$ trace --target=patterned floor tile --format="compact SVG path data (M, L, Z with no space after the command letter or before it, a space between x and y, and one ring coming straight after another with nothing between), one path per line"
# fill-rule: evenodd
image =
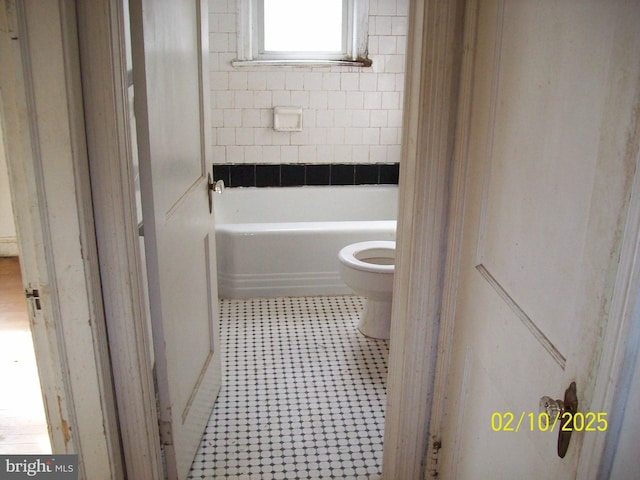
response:
M190 479L369 479L380 478L388 350L388 342L364 337L356 328L363 301L355 296L320 297L272 298L220 301L221 338L223 345L225 380L191 470Z

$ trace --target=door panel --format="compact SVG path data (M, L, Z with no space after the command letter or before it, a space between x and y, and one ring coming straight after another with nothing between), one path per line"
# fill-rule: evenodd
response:
M206 1L172 0L138 0L131 3L134 84L146 258L149 282L149 295L158 385L161 435L169 478L186 478L220 387L221 379L218 321L214 221L209 211L206 152L209 146L204 108L207 85L203 70L202 34L208 37Z
M569 318L575 306L576 287L581 277L582 242L588 233L588 219L594 182L597 175L600 133L608 75L608 51L601 46L611 44L611 31L593 24L586 13L574 17L573 7L565 2L553 11L555 22L544 16L532 2L516 6L507 1L504 10L497 75L494 79L495 94L486 155L486 177L483 198L484 215L479 230L478 264L483 264L527 313L530 319L565 356L570 345L563 343L571 338L571 323L557 320ZM591 7L590 15L602 18L610 17L610 7L602 4ZM553 274L556 282L546 281ZM572 21L560 22L561 17Z
M638 86L640 41L637 28L640 17L639 2L523 2L501 0L480 3L473 84L470 139L459 281L456 296L454 337L444 426L441 478L574 478L583 436L599 432L574 433L566 458L560 459L556 452L557 432L541 432L537 425L538 403L544 394L561 400L571 381L577 382L580 412L589 412L600 336L605 326L632 174L637 160L628 149ZM522 420L518 433L492 428L492 413L513 413L513 428ZM532 428L530 412L536 420Z
M153 111L156 128L153 132L155 149L158 154L154 160L157 173L156 183L161 188L156 193L159 203L159 209L169 216L186 193L202 180L207 169L201 149L201 100L199 71L201 60L198 53L200 49L199 26L199 1L149 2L144 9L145 48L149 95L154 98Z

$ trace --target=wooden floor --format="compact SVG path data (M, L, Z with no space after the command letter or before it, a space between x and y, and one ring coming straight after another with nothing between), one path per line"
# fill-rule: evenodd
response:
M0 454L47 454L51 452L34 353L25 297L23 292L18 259L14 257L6 258L0 257Z

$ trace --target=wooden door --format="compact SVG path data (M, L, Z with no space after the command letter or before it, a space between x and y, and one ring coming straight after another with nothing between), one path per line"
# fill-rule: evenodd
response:
M203 58L207 51L201 47L208 37L206 1L174 0L141 0L131 2L134 97L138 137L146 258L159 399L160 430L169 478L186 478L221 384L218 322L214 222L209 206L207 174L210 162L205 153L209 148L206 110L208 106L207 87L203 73Z
M586 435L604 435L606 415L591 404L603 332L607 325L613 283L615 278L630 189L638 154L633 125L637 124L640 63L640 2L578 2L493 0L479 3L470 128L459 277L455 305L455 321L442 440L440 479L575 478L581 447ZM565 458L557 456L558 424L552 433L538 423L539 402L543 395L562 400L569 383L576 382L580 410L588 422L576 424Z

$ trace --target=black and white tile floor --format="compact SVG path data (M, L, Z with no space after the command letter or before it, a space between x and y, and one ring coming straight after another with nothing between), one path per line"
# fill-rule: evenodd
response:
M386 341L366 338L357 331L358 316L362 306L361 298L350 296L274 298L220 301L221 339L223 346L225 380L192 466L190 479L379 479L381 470L388 346Z

